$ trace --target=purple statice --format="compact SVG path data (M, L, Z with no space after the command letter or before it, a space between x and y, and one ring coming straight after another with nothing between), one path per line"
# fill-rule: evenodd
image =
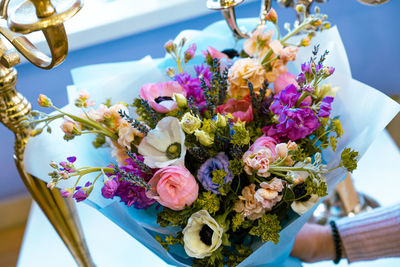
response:
M101 192L104 198L113 198L118 188L120 183L116 177L114 177L114 178L106 180L101 190Z
M83 187L78 186L77 188L76 186L76 191L73 196L77 202L80 202L86 199L87 197L87 195Z
M73 163L76 161L76 157L74 156L70 156L72 157L68 157L67 160L68 162Z
M322 64L318 64L316 67L316 73L318 73L323 67L323 65Z
M197 178L204 188L205 189L214 193L215 194L220 194L219 189L220 185L216 184L212 182L213 174L212 176L213 171L223 169L227 173L224 179L224 184L228 183L232 181L234 177L230 171L228 167L229 167L229 160L227 156L224 152L220 152L214 157L210 158L202 164L197 173Z
M304 63L302 64L301 65L301 69L303 73L310 73L311 75L312 71L311 63Z
M313 89L310 85L306 85L301 88L303 92L304 91L311 93L314 91L314 87Z
M72 197L73 193L73 189L69 189L70 188L66 189L62 189L61 188L60 193L63 198L68 198Z
M300 84L302 84L306 82L306 78L304 74L305 73L301 73L297 76L296 81Z
M120 174L116 174L116 178L118 185L115 190L116 183L112 182L107 182L103 185L102 192L103 196L107 198L107 197L112 198L116 196L120 197L120 201L125 203L129 207L133 205L138 209L143 209L148 207L152 205L156 200L150 199L146 196L146 189L142 187L136 185L129 181L125 180ZM133 175L138 176L142 178L147 182L151 179L152 175L143 171L139 166L135 164L131 157L125 160L126 165L121 166L120 169L124 171ZM137 159L143 162L144 158L141 156L137 155Z
M328 67L328 73L331 75L334 73L335 69L334 67Z
M274 102L271 104L270 109L275 115L278 115L278 123L273 125L264 127L263 129L263 133L279 141L285 141L289 139L293 141L304 138L318 128L320 125L318 118L310 108L311 103L310 98L304 99L296 108L296 103L299 99L302 93L298 93L296 87L292 85L287 86L287 87L274 97Z
M326 97L322 99L320 106L320 109L318 115L320 117L328 117L330 115L331 109L331 103L333 102L334 98L330 96L326 96Z
M195 43L192 43L189 47L184 53L185 63L186 63L194 57L197 47Z

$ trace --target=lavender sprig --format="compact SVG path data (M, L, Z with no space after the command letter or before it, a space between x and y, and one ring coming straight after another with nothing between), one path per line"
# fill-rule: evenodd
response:
M198 109L195 105L194 101L193 96L190 96L188 100L189 106L194 115L200 117L200 113Z
M148 101L144 100L145 99L140 99L142 105L145 109L149 115L150 118L154 126L158 123L159 119L159 114L154 110L152 108L149 104Z
M114 170L114 174L117 174L121 175L122 179L126 181L130 182L138 186L145 188L146 190L150 190L151 188L149 184L145 182L145 180L141 177L128 173L123 170L122 170L117 166L115 166Z
M153 174L153 172L150 167L149 167L137 158L136 154L133 153L127 150L126 152L128 155L133 161L141 170L141 171L149 174Z
M120 114L121 118L124 118L127 122L131 124L131 126L138 130L140 132L146 135L148 134L149 130L148 128L143 125L142 124L142 123L136 120L129 116L125 111L119 110L118 113Z

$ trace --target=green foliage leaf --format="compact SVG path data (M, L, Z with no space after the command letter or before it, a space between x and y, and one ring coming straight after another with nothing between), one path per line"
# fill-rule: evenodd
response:
M341 154L341 165L345 167L347 170L347 171L351 172L357 168L357 164L358 160L357 158L359 153L356 151L352 150L349 148L345 148Z
M273 214L263 214L261 218L257 220L259 225L252 227L249 233L256 236L260 237L262 241L266 242L270 241L274 243L274 244L278 244L280 235L279 234L281 228L277 215Z

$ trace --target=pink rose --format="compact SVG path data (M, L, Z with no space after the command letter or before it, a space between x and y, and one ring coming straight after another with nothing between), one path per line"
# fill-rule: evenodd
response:
M148 198L158 201L161 205L174 210L182 210L186 205L190 205L197 199L199 187L194 177L186 168L178 166L168 166L157 171L149 182L152 189L145 193Z
M148 102L154 110L160 113L167 113L177 108L177 104L172 98L174 93L178 93L186 96L185 90L180 86L178 82L174 81L167 81L169 82L151 83L143 85L140 91L140 97Z
M241 99L243 100L239 100L232 98L228 100L226 104L221 105L217 107L216 112L225 115L229 113L230 113L234 116L234 120L232 121L236 122L239 118L242 122L250 123L253 119L253 114L252 109L251 102L247 100L247 98Z
M278 94L279 93L289 85L292 84L296 86L296 88L299 88L299 86L296 80L296 78L297 76L288 72L286 72L284 73L279 75L276 79L274 83L274 94Z

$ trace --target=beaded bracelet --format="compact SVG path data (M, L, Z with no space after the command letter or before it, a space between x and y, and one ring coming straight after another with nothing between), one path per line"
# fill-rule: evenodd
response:
M336 264L338 264L340 261L342 257L342 244L340 236L335 222L334 221L330 221L329 223L331 227L333 236L333 240L334 240L336 256L334 260L332 261Z

